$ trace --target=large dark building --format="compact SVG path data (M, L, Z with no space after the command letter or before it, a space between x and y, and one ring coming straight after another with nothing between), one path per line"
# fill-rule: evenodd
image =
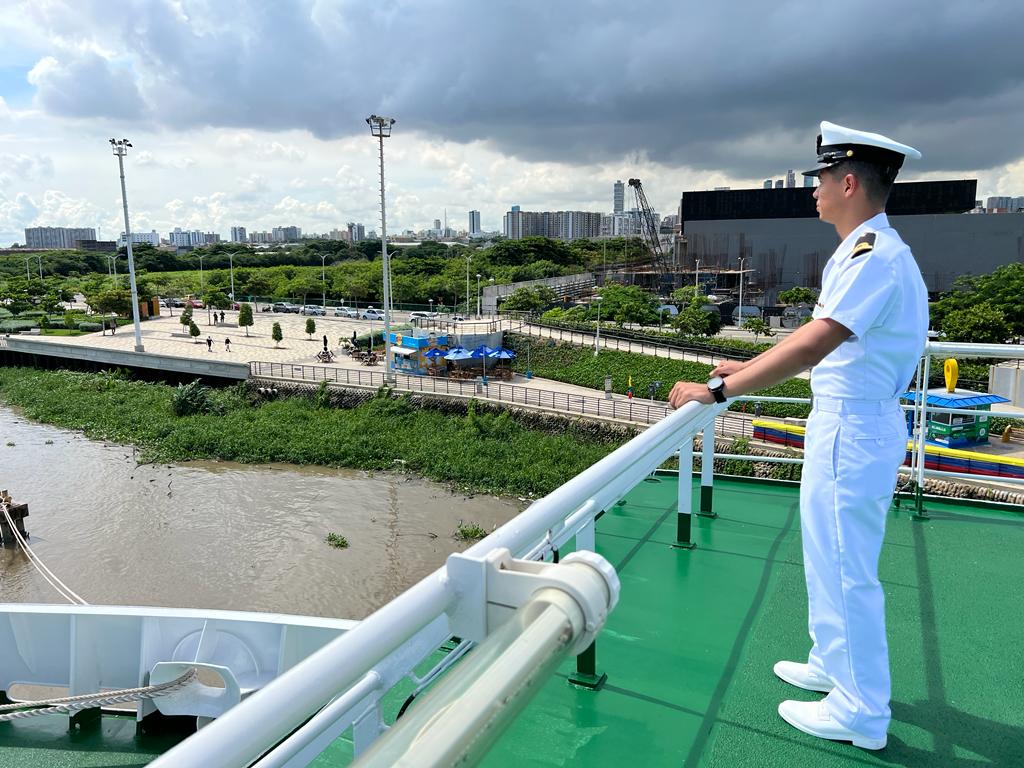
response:
M680 210L681 230L686 240L681 263L692 271L700 260L700 273L708 278L721 271L720 288L727 291L735 280L724 273L736 269L742 256L747 284L758 303L773 304L779 291L798 285L819 288L822 269L839 242L834 227L818 220L811 188L785 188L688 192L682 195ZM957 276L965 274L984 274L1013 261L1024 261L1024 214L974 215L965 213L975 207L977 180L948 181L899 183L894 186L886 209L892 224L912 249L931 293L948 290Z

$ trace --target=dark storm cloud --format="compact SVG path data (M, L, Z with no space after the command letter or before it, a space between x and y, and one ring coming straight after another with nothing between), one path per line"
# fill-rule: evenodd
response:
M782 2L530 2L275 2L201 3L128 3L114 21L102 3L74 3L55 25L94 30L131 62L150 120L168 127L198 125L308 130L323 138L367 131L362 119L371 112L394 115L402 127L457 141L485 140L517 157L584 163L643 153L657 161L749 177L813 165L813 138L821 118L884 133L922 149L925 159L909 171L987 169L1024 156L1019 134L1024 120L1020 8L1016 2ZM54 113L89 114L82 105L102 95L80 58L59 61L63 75L59 100L45 79L38 85L41 104Z

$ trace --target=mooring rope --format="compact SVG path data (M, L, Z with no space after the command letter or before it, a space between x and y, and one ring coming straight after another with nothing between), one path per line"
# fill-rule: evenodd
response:
M191 667L183 674L174 680L159 684L142 687L29 702L16 703L0 706L0 722L33 717L46 714L69 713L83 709L96 708L146 699L152 699L167 695L190 684L197 679L197 668Z
M88 605L87 601L72 590L51 571L31 549L20 533L11 515L6 502L0 500L0 508L17 542L33 565L50 585L70 603L80 605Z

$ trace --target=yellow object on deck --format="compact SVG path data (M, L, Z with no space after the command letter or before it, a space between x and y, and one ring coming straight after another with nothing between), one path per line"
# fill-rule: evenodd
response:
M956 359L950 358L945 361L944 368L945 381L948 394L955 392L958 376L958 364Z

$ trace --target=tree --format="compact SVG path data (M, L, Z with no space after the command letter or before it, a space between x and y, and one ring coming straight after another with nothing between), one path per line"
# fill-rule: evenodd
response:
M248 338L248 328L254 325L254 319L252 307L249 303L242 303L240 307L238 318L238 326L245 328L246 335Z
M311 317L307 317L305 325L305 332L311 337L316 331L316 325L314 319Z
M710 310L701 305L691 304L682 307L672 321L673 326L681 335L696 336L714 336L721 329L721 313L712 305Z
M760 335L767 337L773 336L774 332L768 324L763 319L757 318L750 318L743 322L742 328L751 332L754 334L754 342L756 343Z
M283 335L281 327L279 322L275 322L272 327L272 338L275 343L275 349L279 344L283 339Z
M131 298L128 291L118 288L104 290L95 294L86 296L86 302L94 312L103 314L114 313L121 315L127 315L131 310Z
M198 326L189 318L189 335L194 338L194 343L199 343L198 337L200 336L201 332Z
M185 329L190 331L190 327L192 324L192 318L193 308L190 306L186 306L182 311L179 317L179 322Z
M1024 302L1020 298L1024 293L1024 262L1015 262L998 268L990 274L977 276L967 275L957 278L952 290L930 305L930 313L933 327L945 329L945 316L958 310L967 310L973 307L985 305L1001 312L1009 331L1004 338L1024 336ZM954 320L954 324L959 324L963 320Z
M653 295L636 286L626 286L607 284L601 290L600 315L602 319L612 320L620 327L628 322L645 325L654 325L658 323L658 299ZM588 316L588 320L596 320L598 302L593 302Z
M203 297L204 303L216 309L229 309L232 303L225 293L219 290L207 290Z
M511 311L520 311L537 312L542 311L557 301L557 295L554 290L546 286L539 286L531 288L520 288L502 302L501 309Z
M817 299L817 293L812 289L805 287L795 287L784 291L780 292L778 296L779 303L791 306L800 304L813 305Z
M941 329L947 336L949 342L1003 344L1012 334L1010 326L1001 310L987 303L977 305L948 312L942 320Z

